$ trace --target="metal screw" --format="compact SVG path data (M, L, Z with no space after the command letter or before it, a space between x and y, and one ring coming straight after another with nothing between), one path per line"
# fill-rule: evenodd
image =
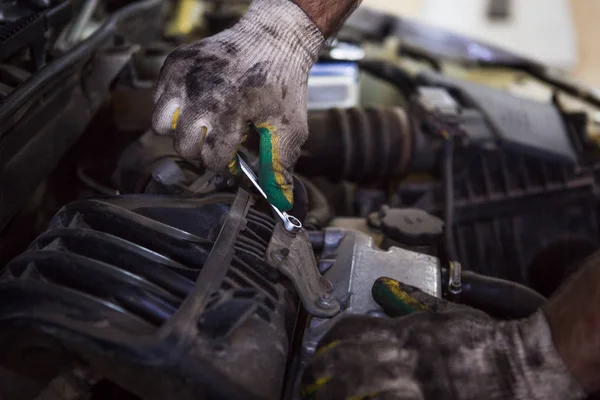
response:
M327 309L331 309L336 307L337 306L337 302L330 293L326 293L326 294L321 295L315 302L316 305L321 308Z
M453 261L449 263L449 283L448 290L451 294L455 295L459 295L462 291L462 285L461 281L462 267L461 263Z

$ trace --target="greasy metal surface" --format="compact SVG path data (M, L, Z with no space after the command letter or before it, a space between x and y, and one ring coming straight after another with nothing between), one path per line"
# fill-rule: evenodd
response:
M394 247L388 251L384 251L374 248L373 239L366 234L356 231L340 229L327 229L326 234L323 258L328 258L335 253L335 263L325 272L324 277L331 282L334 288L332 293L335 299L339 299L342 304L343 311L332 319L313 318L306 330L303 342L303 352L305 357L313 353L317 343L324 333L328 330L341 318L350 314L382 316L382 311L372 298L371 289L375 280L380 277L390 277L416 287L434 296L441 296L441 275L438 259L430 256Z
M340 311L340 305L331 294L331 284L319 274L308 235L304 229L295 234L291 234L285 230L282 224L277 223L266 253L267 262L280 270L282 274L291 280L295 287L307 313L321 317L332 317Z

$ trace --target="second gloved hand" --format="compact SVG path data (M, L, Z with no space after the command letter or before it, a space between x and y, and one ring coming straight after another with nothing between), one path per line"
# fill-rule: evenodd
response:
M185 158L202 160L207 168L216 171L235 169L234 159L249 121L257 125L260 135L260 162L259 181L272 203L282 210L289 210L293 204L292 185L292 169L300 154L300 148L307 138L307 83L310 70L324 42L324 37L307 15L290 0L254 0L243 19L232 28L199 42L177 48L168 56L162 70L154 98L155 108L152 127L158 134L174 134L176 150Z
M584 393L579 383L571 376L553 344L552 334L545 316L540 310L527 319L516 321L497 321L482 312L432 297L417 289L388 278L380 278L373 287L374 299L389 313L396 316L410 314L401 318L385 319L369 317L349 317L340 321L321 342L314 360L303 375L303 394L306 399L401 399L406 400L429 399L464 400L497 399L530 400L563 400L584 398Z

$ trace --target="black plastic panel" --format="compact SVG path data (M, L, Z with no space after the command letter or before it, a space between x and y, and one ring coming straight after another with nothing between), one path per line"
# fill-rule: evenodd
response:
M587 249L595 249L599 244L599 224L597 189L594 175L560 163L544 161L540 158L512 151L498 149L488 151L472 146L458 152L455 157L453 211L454 217L453 236L458 257L464 268L486 275L515 281L535 288L547 296L552 292L543 288L547 282L561 283L567 269L587 255ZM416 200L410 205L423 208L442 217L446 200L440 187L405 184L400 189L401 198ZM556 253L561 257L553 256L541 263L537 261L545 254Z
M554 161L575 164L577 157L559 111L551 104L538 102L515 96L507 92L475 83L451 78L431 72L427 72L419 75L420 82L427 85L439 85L450 89L466 109L475 109L481 111L495 134L498 144L505 148L534 156L549 161Z
M175 382L186 381L177 386L177 398L196 398L200 390L207 398L230 399L279 398L297 304L296 297L287 291L278 272L265 262L265 252L275 224L271 218L250 209L243 220L244 227L235 240L231 264L222 266L227 272L219 286L211 288L203 311L194 317L192 328L181 328L184 304L196 295L198 278L231 211L233 195L214 195L202 199L153 196L126 196L109 199L81 200L65 206L52 220L49 230L35 240L27 251L9 263L0 276L0 329L11 330L16 325L58 339L78 357L93 354L92 368L127 389L145 398L163 398ZM140 381L149 374L159 377L156 382Z

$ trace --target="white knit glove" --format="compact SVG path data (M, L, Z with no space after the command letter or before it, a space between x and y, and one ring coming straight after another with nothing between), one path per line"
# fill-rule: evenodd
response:
M254 0L245 16L233 28L196 43L179 47L168 56L162 69L154 97L155 109L152 128L159 134L174 134L176 150L185 158L202 160L208 169L222 171L228 167L234 173L237 165L232 162L244 135L248 122L252 122L260 129L260 161L259 182L274 205L283 210L289 210L293 204L292 187L292 172L308 133L306 108L307 104L307 83L310 70L324 42L324 37L316 26L304 12L290 0Z

